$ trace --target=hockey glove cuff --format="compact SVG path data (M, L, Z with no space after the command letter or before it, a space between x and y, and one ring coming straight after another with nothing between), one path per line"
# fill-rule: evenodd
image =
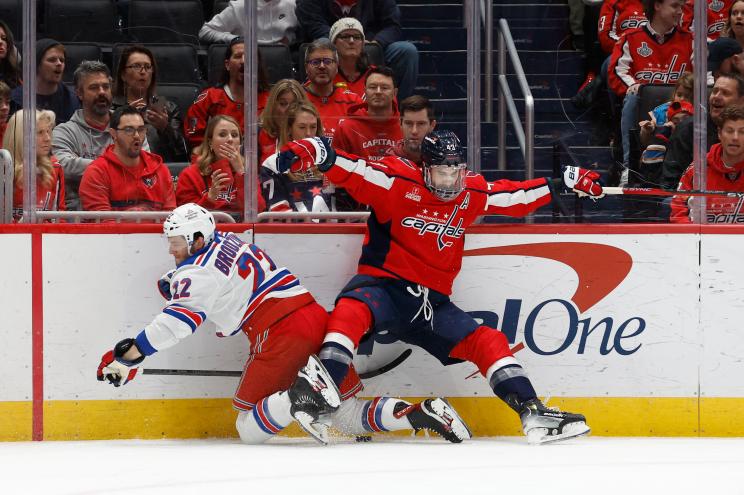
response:
M313 137L290 142L281 148L280 152L277 158L277 168L280 173L289 171L295 173L307 172L312 170L315 165L322 171L327 171L335 161L336 155L328 139L324 137Z
M588 196L594 199L602 198L604 194L601 184L599 182L600 175L596 172L583 168L572 166L566 166L563 170L563 181L566 187L572 189L579 197Z
M136 347L134 339L128 338L117 343L114 349L104 354L99 365L97 372L97 379L100 381L107 381L117 387L124 385L133 380L137 373L140 364L145 358L144 354L133 360L127 360L122 357L134 346Z

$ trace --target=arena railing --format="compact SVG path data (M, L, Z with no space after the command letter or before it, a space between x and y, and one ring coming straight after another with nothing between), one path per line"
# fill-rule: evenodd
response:
M0 187L0 223L12 223L13 189L14 169L12 157L8 151L4 149L0 149L0 177L2 181L2 187Z
M295 221L300 220L304 222L321 221L327 222L330 221L366 221L371 212L305 212L287 211L285 212L264 212L258 214L258 221L262 222L278 220L282 220L286 221L293 220Z
M79 222L86 221L96 223L106 220L113 220L117 223L124 221L128 222L143 223L151 223L162 222L172 212L170 211L37 211L36 217L40 220L63 220L75 222ZM231 215L225 212L219 211L212 211L213 216L218 223L236 223Z
M499 170L506 170L506 112L508 108L511 121L525 161L525 179L534 179L534 132L535 118L534 101L506 19L502 18L499 21L498 55L499 108L498 113L498 143L499 151L498 164ZM523 127L506 78L506 59L508 52L519 86L525 101L525 122Z

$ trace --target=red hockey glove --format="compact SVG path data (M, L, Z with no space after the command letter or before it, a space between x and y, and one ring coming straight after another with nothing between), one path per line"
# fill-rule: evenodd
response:
M137 373L139 365L146 357L143 355L131 361L123 359L124 354L135 345L134 339L128 338L117 343L114 349L104 354L97 370L97 378L100 382L105 380L117 387L124 385L133 380Z
M322 171L327 171L335 161L335 152L326 137L314 137L290 142L281 148L280 152L277 158L277 170L282 173L289 171L295 173L306 172L311 171L315 165Z
M579 197L588 196L594 199L602 198L604 194L601 184L599 182L600 175L596 172L583 168L572 166L566 166L563 170L563 180L566 187L572 189Z

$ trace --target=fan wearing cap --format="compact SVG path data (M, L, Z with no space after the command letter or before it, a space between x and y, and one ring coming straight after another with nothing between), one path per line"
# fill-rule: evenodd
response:
M744 76L744 56L742 47L735 38L721 37L708 44L708 56L707 60L708 66L708 83L711 84L720 74L737 73Z
M337 20L332 26L329 34L331 42L335 45L339 57L338 72L333 82L335 86L345 88L361 97L364 97L365 81L370 69L367 57L364 51L365 38L363 28L360 22L355 18L348 17Z
M489 182L481 175L468 172L461 143L453 131L435 131L425 136L421 145L422 168L398 156L387 156L379 162L372 162L330 147L326 139L312 138L288 143L277 159L278 170L317 166L335 184L346 189L351 196L371 209L357 272L338 297L329 321L319 357L335 383L343 383L359 343L366 334L385 333L403 342L421 347L445 365L465 360L476 364L494 392L520 415L524 431L530 442L541 443L582 435L589 431L583 416L559 411L549 412L539 400L524 370L512 354L505 334L478 322L450 301L453 282L461 267L465 242L465 230L482 215L497 214L518 217L526 215L551 201L553 184L545 178L522 181L501 180ZM597 173L577 167L567 167L563 183L577 192L599 198L604 194Z
M46 38L36 41L36 62L37 66L36 79L36 105L38 110L52 110L56 116L56 124L67 122L75 111L80 107L80 102L75 93L62 82L66 62L64 46L56 40ZM11 114L23 107L23 86L16 86L11 93Z

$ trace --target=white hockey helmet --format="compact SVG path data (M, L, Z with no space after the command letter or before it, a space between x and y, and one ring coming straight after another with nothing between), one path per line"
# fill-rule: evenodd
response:
M214 240L215 226L214 216L208 211L202 207L193 203L188 203L175 208L166 219L163 225L164 234L169 237L183 236L187 242L189 253L191 253L193 243L195 239L195 234L200 233L204 240L206 246Z

